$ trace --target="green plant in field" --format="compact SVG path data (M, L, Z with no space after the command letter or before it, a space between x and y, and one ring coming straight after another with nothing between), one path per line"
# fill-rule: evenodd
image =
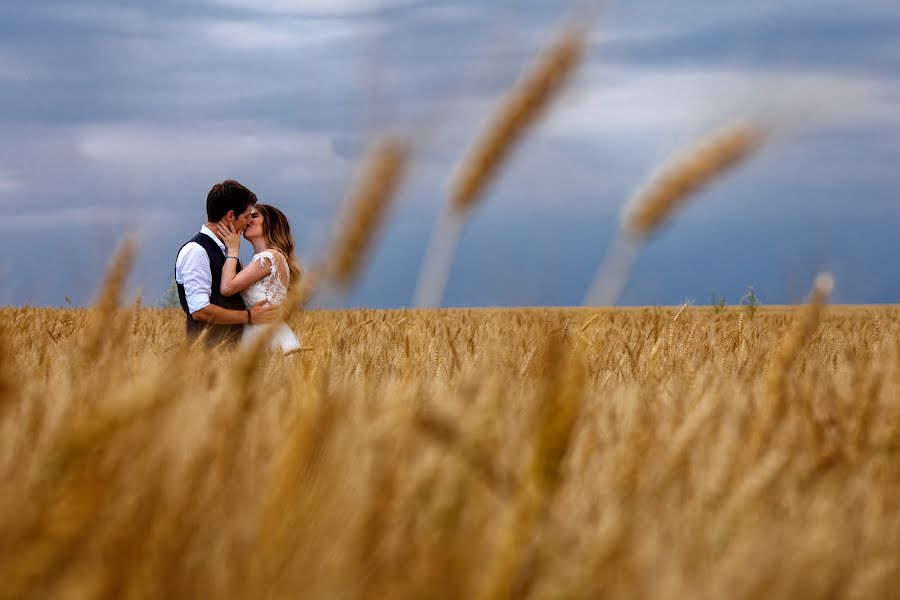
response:
M745 307L745 312L747 313L748 317L752 319L755 315L760 305L761 307L761 301L755 292L753 287L749 285L748 291L741 299L740 304Z
M180 304L176 282L173 279L158 303L161 308L178 308Z

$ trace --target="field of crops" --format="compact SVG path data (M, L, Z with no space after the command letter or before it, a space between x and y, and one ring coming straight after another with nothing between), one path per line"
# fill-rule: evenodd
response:
M891 307L704 308L351 311L308 311L290 317L305 349L287 357L192 350L183 344L183 316L177 310L102 307L91 309L0 308L0 598L618 598L897 597L900 571L900 309Z

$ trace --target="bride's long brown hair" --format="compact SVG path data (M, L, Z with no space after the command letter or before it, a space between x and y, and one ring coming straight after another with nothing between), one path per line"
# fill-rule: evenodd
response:
M302 269L295 253L294 242L288 221L282 211L270 205L260 203L255 205L255 209L263 216L263 235L268 247L279 251L286 258L290 276L290 285L296 284L302 278Z

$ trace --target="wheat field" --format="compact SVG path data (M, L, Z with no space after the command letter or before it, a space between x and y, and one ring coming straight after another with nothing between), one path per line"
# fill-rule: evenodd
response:
M125 244L92 308L0 307L0 599L439 599L900 598L900 306L828 307L831 279L819 277L806 306L440 310L444 289L464 225L483 200L485 190L590 52L593 2L587 2L536 56L461 159L423 260L413 310L293 311L288 320L304 347L288 356L266 354L257 347L212 352L185 344L182 312L120 302L134 247ZM632 196L584 304L615 306L641 248L686 202L783 133L766 115L717 130L678 152ZM350 288L429 134L402 126L399 133L380 132L366 153L331 248L294 289L281 308L291 310L321 288L338 293Z
M0 598L616 598L897 597L900 586L900 307L822 307L582 309L363 310L298 312L290 317L305 349L287 357L241 352L208 353L185 346L181 311L101 302L92 309L0 308L0 475Z

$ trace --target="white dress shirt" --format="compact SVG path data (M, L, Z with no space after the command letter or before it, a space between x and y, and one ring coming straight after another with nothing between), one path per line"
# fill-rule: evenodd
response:
M212 292L212 277L209 259L204 248L195 242L189 242L181 250L177 256L175 270L175 282L184 286L189 310L192 314L204 308L210 304L210 296ZM225 244L204 224L199 232L212 238L220 248L223 254L227 254Z

